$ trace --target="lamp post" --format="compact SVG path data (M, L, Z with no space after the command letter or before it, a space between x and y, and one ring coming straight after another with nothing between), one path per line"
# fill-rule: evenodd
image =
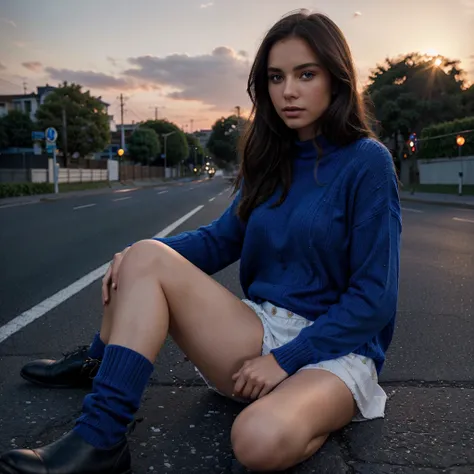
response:
M463 180L463 161L461 157L462 151L462 147L465 143L465 139L462 135L458 135L456 138L456 143L458 147L458 154L460 158L460 162L461 170L459 173L459 181L458 192L459 196L462 196Z
M118 164L119 170L119 180L120 178L122 173L121 172L121 167L120 165L122 156L124 155L124 150L125 149L121 148L117 151L117 155L119 156Z

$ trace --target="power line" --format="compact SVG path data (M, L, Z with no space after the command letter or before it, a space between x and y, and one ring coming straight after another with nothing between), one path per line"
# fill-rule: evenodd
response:
M470 129L470 130L459 131L457 132L453 132L445 134L432 137L422 138L417 139L418 142L428 141L430 140L442 138L451 136L455 135L459 135L466 134L474 132L474 129Z
M17 87L15 88L21 89L22 87L21 85L13 83L10 81L0 77L0 81L11 85Z

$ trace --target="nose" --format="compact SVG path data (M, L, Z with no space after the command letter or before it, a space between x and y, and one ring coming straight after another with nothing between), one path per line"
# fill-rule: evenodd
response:
M290 100L296 98L298 95L297 89L297 85L296 81L292 77L288 77L285 82L284 92L284 97L286 100Z

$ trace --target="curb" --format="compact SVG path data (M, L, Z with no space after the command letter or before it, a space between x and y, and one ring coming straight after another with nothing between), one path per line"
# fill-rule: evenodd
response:
M462 202L451 201L433 200L428 200L414 196L401 196L400 201L413 202L425 204L437 205L449 207L454 207L468 209L474 209L474 203Z
M28 196L20 196L13 198L5 198L5 200L12 199L19 199L16 201L8 201L2 203L3 199L0 199L0 209L4 207L10 207L14 204L21 205L26 205L41 202L52 202L79 196L91 195L90 196L110 193L116 190L127 189L133 191L144 188L153 187L178 186L189 181L170 181L166 182L162 181L146 183L142 183L138 185L131 181L130 182L122 181L120 186L112 186L101 188L94 190L88 190L64 192L57 195L49 196L42 195L40 194Z

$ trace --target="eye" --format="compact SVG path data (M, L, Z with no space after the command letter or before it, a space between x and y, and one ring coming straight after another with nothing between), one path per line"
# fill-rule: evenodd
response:
M310 80L315 77L315 74L313 72L307 71L302 73L301 77L306 80Z
M273 83L278 83L282 81L283 79L281 75L277 74L272 74L270 75L269 76L269 81Z

